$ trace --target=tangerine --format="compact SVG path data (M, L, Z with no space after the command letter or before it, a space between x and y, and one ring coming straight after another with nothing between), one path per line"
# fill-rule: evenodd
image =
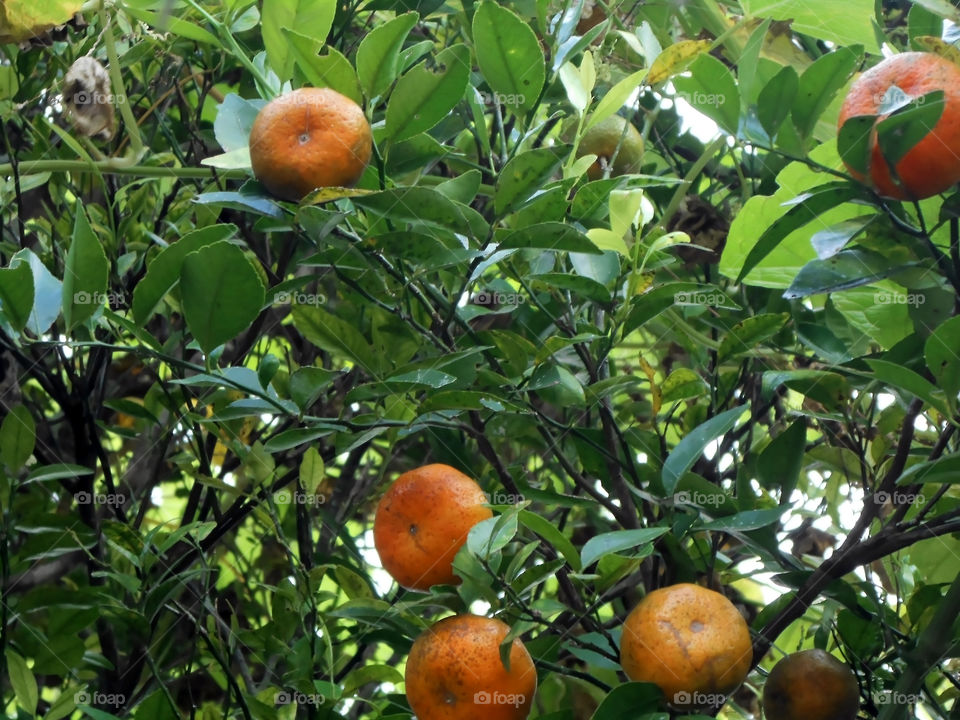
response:
M859 690L856 678L850 668L830 654L820 649L814 649L794 653L781 659L770 672L763 689L763 706L766 720L856 720L859 706Z
M523 720L529 713L537 685L537 673L530 654L519 639L514 639L510 649L508 670L501 660L500 647L511 628L499 620L472 615L457 615L441 620L425 631L415 640L406 664L405 675L406 693L410 706L419 720Z
M743 617L730 600L722 594L695 584L681 583L656 590L645 596L629 615L624 623L621 644L621 665L631 680L658 684L671 706L686 709L718 705L743 682L749 671L753 654L749 629Z
M937 90L944 91L944 106L941 116L932 129L898 161L894 178L877 140L876 123L871 131L868 165L869 181L862 173L847 165L847 169L855 178L872 186L880 195L900 200L919 200L942 192L960 180L960 67L939 55L926 52L906 52L887 58L862 74L852 85L842 105L838 121L838 129L851 117L878 115L877 123L887 115L879 115L890 88L896 86L908 97L915 98Z
M262 108L254 120L249 139L251 166L256 177L270 193L285 200L298 201L318 187L350 187L359 180L370 159L372 151L371 129L362 109L351 99L329 88L301 88L274 99Z
M634 125L620 115L612 115L593 126L583 134L577 152L577 157L589 154L597 154L597 161L588 168L587 175L590 180L598 180L603 178L605 168L612 164L611 176L616 176L639 172L644 148L643 137Z
M486 505L487 497L474 480L452 467L442 464L429 464L401 474L379 501L374 521L374 542L383 566L399 584L409 589L426 591L434 584L454 584L458 582L451 563L464 543L471 528L479 522L494 516Z

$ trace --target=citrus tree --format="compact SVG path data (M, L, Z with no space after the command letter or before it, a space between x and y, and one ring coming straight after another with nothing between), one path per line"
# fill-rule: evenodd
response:
M577 718L759 717L767 676L782 656L800 651L834 673L844 716L960 718L960 413L960 197L954 192L960 147L960 97L949 70L931 68L956 61L960 11L946 0L694 0L658 3L574 0L7 0L0 9L0 111L3 123L0 258L0 640L4 713L17 718L410 718L410 687L435 699L418 718ZM453 582L408 590L385 572L372 532L378 502L399 474L429 464L449 465L477 483L487 499L452 562ZM750 630L744 684L680 685L678 694L623 672L624 620L645 596L674 584L712 590L683 632L682 654L721 651L701 630L734 605ZM250 128L266 103L302 87L328 88L361 109L372 140L356 185L312 188L299 202L267 191L303 160L298 142L274 141L251 172ZM414 641L441 618L469 614L492 618L501 660L534 663L538 689L515 703L456 706L427 682L446 665L423 652L407 663ZM789 720L825 692L792 668L777 672L766 717ZM911 73L893 73L848 104L852 84L882 57L927 52ZM497 678L508 671L472 649L462 653ZM409 503L427 518L449 508L425 496ZM351 177L335 154L324 157L332 178Z

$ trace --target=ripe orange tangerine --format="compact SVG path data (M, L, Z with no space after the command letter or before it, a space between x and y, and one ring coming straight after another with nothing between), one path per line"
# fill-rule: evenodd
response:
M349 98L329 88L301 88L270 101L257 115L251 130L249 141L251 163L254 174L270 193L280 198L296 202L315 189L321 187L349 187L359 180L372 155L372 133L361 107Z
M870 132L869 178L847 165L852 176L870 185L883 196L901 200L919 200L945 191L960 180L960 67L936 54L924 52L906 52L887 58L861 75L853 84L842 105L838 122L838 129L851 117L879 114L889 88L896 86L912 99L937 90L944 91L944 107L939 120L920 141L905 154L896 165L897 183L878 143L876 129Z

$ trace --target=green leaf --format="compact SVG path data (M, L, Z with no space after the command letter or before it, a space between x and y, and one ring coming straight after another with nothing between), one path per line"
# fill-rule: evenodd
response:
M657 527L615 531L601 534L591 538L585 543L581 555L581 567L587 568L605 555L651 543L670 531L670 527Z
M559 168L569 149L565 147L538 148L520 153L509 160L498 175L494 200L494 210L499 215L504 215L514 211L536 193L540 192Z
M562 366L550 363L539 366L534 372L527 387L538 394L542 399L561 407L583 407L585 403L585 393L582 385L575 375Z
M677 445L669 455L664 463L661 476L666 495L672 495L682 475L691 469L696 461L713 441L733 429L741 415L747 408L746 404L726 411L708 420L687 434Z
M662 403L669 403L701 396L709 389L703 379L693 370L686 368L677 368L665 379L660 388Z
M745 532L762 528L777 522L783 513L788 510L787 506L783 505L778 508L744 511L731 516L722 518L696 526L697 530L708 530L734 532Z
M960 454L953 454L930 461L925 461L909 466L897 481L897 485L907 485L929 483L949 483L953 484L960 483Z
M36 440L36 426L28 408L19 404L9 409L0 426L0 458L6 466L12 470L16 470L22 467L32 455Z
M488 0L483 1L474 15L472 27L478 63L482 74L493 91L516 101L518 109L524 111L534 108L546 79L545 61L536 34L523 20L510 10Z
M790 318L789 313L778 313L774 314L761 314L746 319L733 326L728 332L721 343L718 353L718 363L744 352L748 352L762 342L776 335L786 324Z
M357 71L361 86L367 98L372 99L382 95L394 80L398 74L400 52L408 35L419 19L419 13L409 12L398 16L389 21L378 26L365 35L359 46L356 59Z
M0 270L0 312L13 329L19 332L26 326L33 308L35 295L34 280L30 266L25 262L20 262L17 266Z
M757 102L757 115L760 123L771 139L775 139L784 121L789 113L799 88L799 77L795 69L791 66L785 66L764 86L759 95Z
M294 30L299 34L315 43L318 50L323 45L332 26L337 9L337 0L263 0L261 15L262 37L269 64L282 82L292 78L295 53L291 46L290 39L283 30Z
M282 32L297 66L309 84L315 87L327 87L333 89L351 99L359 105L363 106L363 95L355 69L344 55L334 47L328 47L325 54L318 54L322 43L288 28L283 28Z
M67 332L92 316L103 303L106 293L110 266L103 249L92 229L83 210L78 210L76 214L71 243L66 259L62 289L62 306Z
M84 466L69 464L54 464L34 467L28 475L27 482L41 482L60 479L71 478L93 474L93 470Z
M863 47L851 46L821 56L800 75L798 91L792 107L792 116L794 124L802 138L807 138L812 134L820 117L840 89L845 85L862 61Z
M902 158L918 143L926 137L937 124L944 110L945 104L944 90L938 90L917 98L911 98L908 104L898 109L876 125L877 142L889 167L896 167ZM893 94L888 90L887 97Z
M856 197L860 194L860 189L846 182L835 182L817 187L793 200L793 207L766 229L746 257L737 278L738 283L781 242L792 232L816 219L824 212Z
M690 77L680 76L674 78L673 83L681 97L700 112L714 120L720 127L732 134L736 134L738 128L740 108L740 99L736 83L732 73L722 62L708 54L701 54L690 66Z
M300 367L290 376L289 385L290 396L300 409L305 411L316 402L324 388L332 382L340 373L335 371L314 367Z
M148 264L146 273L133 290L133 317L137 324L144 325L150 318L165 295L178 283L182 264L186 255L199 249L227 239L233 236L237 230L235 225L224 224L210 226L189 232L163 250Z
M835 256L848 243L866 229L868 225L877 218L873 215L866 215L832 225L826 229L816 232L811 238L811 243L817 252L818 257L822 260Z
M518 530L518 511L515 509L500 516L495 516L479 522L470 529L466 542L468 550L479 558L484 559L504 548L515 536Z
M405 140L432 128L445 118L461 99L468 83L470 67L470 56L468 48L461 43L442 50L437 56L431 68L427 61L420 63L402 76L391 94L387 107L385 121L386 138L394 142Z
M265 291L260 275L240 248L223 240L188 254L184 259L180 271L180 286L184 317L191 332L206 354L235 337L249 326L259 314L264 303Z
M541 516L526 510L520 510L519 519L522 524L548 542L555 550L559 551L574 570L578 572L582 569L579 553L571 541L553 524Z
M482 215L469 206L455 202L433 189L422 187L401 187L352 198L352 203L368 211L379 219L389 220L394 223L408 222L416 226L422 225L442 227L480 240L486 237L489 227Z
M17 704L26 711L31 718L36 717L36 710L39 697L37 683L24 658L9 648L5 652L8 676L16 698Z
M319 307L303 305L294 305L291 312L295 327L306 339L321 349L335 353L339 356L379 377L381 361L376 359L372 348L365 338L355 326Z
M507 233L499 242L499 250L518 248L576 252L592 254L599 254L603 253L585 235L569 224L554 222L549 222L530 226Z
M590 278L558 272L527 276L529 280L539 282L561 290L566 290L589 300L600 303L611 303L611 293L604 285Z
M910 369L891 362L882 360L868 359L867 363L874 372L875 378L881 382L903 390L927 402L944 415L951 415L945 403L942 392L925 378Z
M953 317L942 324L931 334L925 345L925 357L926 363L938 385L951 400L955 400L960 390L960 317Z
M611 88L597 104L595 109L586 122L584 128L585 132L594 126L613 115L624 105L631 94L640 86L647 74L648 70L642 69L624 78Z
M305 452L302 458L299 470L299 479L305 493L313 495L325 476L325 471L324 462L319 452L316 447L310 446Z
M737 310L742 309L726 295L719 287L689 282L675 282L656 286L632 299L630 311L624 324L623 333L625 337L671 307L689 305L714 307Z
M808 262L800 271L789 288L783 293L783 297L789 299L798 299L817 294L826 293L858 287L894 275L917 265L917 263L897 266L891 264L888 258L879 253L859 248L851 250L844 250L826 259L815 259Z
M850 46L857 43L865 45L871 52L879 54L880 50L874 29L875 8L873 0L846 0L839 2L832 0L741 0L740 5L746 18L759 17L791 22L791 31L828 41L838 46Z
M220 43L216 36L199 26L176 16L169 12L160 13L138 8L131 3L125 3L124 10L131 16L162 33L170 33L200 43L220 47Z
M801 417L782 432L762 451L757 462L757 476L762 487L769 490L780 488L780 504L789 502L793 491L798 482L803 465L803 460L806 449L806 419Z
M56 320L61 311L62 299L62 282L52 275L37 255L31 249L21 249L11 259L11 267L17 262L25 262L31 269L34 294L31 311L26 327L33 335L38 336L45 334Z
M873 127L876 121L875 115L849 117L840 128L838 133L837 144L839 155L850 168L864 176L869 174L872 152Z
M651 683L639 682L626 682L615 687L606 696L592 716L590 720L669 720L669 714L656 712L660 709L663 700L663 692L659 687Z

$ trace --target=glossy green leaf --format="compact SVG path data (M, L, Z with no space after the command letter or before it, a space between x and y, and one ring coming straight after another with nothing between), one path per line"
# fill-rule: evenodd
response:
M16 405L7 412L0 426L0 458L6 466L12 470L17 470L25 464L32 454L35 446L36 438L36 425L28 408L23 405Z
M492 90L504 97L506 106L514 105L518 110L525 111L531 109L538 100L546 78L545 61L536 34L525 22L512 11L489 0L484 0L474 15L472 28L477 58L481 72Z
M601 534L591 538L585 543L581 555L581 564L583 568L587 568L605 555L633 548L651 543L671 530L667 527L636 529L615 531Z
M536 193L540 192L548 181L557 171L565 158L567 148L537 148L519 154L510 159L498 175L494 200L494 207L497 214L502 215L512 212Z
M741 282L759 262L765 258L787 235L810 222L829 209L855 198L860 194L859 189L845 182L837 182L820 186L794 199L792 207L764 231L746 257L737 278L737 282Z
M133 317L135 322L142 325L150 318L165 295L179 282L181 266L186 255L202 248L227 239L233 236L237 229L234 225L225 224L209 226L189 232L156 255L147 267L147 272L134 289L133 296Z
M735 134L738 128L740 108L740 100L736 82L730 70L720 61L708 54L701 54L689 68L690 76L677 76L672 82L682 98L692 106L715 121L719 126L731 134Z
M325 53L318 54L322 43L312 38L305 36L290 28L282 28L283 35L290 48L290 52L297 66L312 87L327 87L335 90L362 106L364 101L357 74L349 59L334 47L327 47Z
M417 12L407 12L375 27L365 35L358 48L356 60L357 72L361 85L368 100L381 96L394 80L398 74L400 52L407 37L420 18Z
M708 445L732 429L747 408L746 404L719 414L700 425L685 436L671 452L664 463L661 476L665 492L668 496L673 493L681 477L692 468L697 459L703 454Z
M799 76L795 68L791 66L785 66L762 88L757 101L757 115L761 125L771 139L776 138L783 123L789 114L799 88Z
M942 324L933 332L926 342L924 354L927 366L935 379L937 385L945 392L947 396L955 400L960 390L960 317L953 317Z
M191 333L207 354L245 330L259 314L264 303L265 291L260 275L240 248L224 241L202 248L185 256L180 269L180 288L184 316Z
M774 314L761 314L746 319L733 326L724 337L718 351L718 363L744 352L748 352L764 341L776 335L786 324L791 317L786 313L776 313Z
M895 275L916 265L891 265L889 259L880 253L858 248L842 251L826 259L816 259L809 262L802 268L791 285L782 295L788 299L798 299L817 294L839 291L873 283L878 280Z
M462 97L469 79L470 65L470 55L466 45L458 44L447 48L440 52L433 63L426 61L412 68L399 79L387 105L385 124L387 138L395 142L404 140L431 129L448 115Z
M71 243L66 258L61 298L63 315L68 332L92 316L105 300L110 266L102 246L92 229L84 212L81 210L76 213Z
M13 689L18 705L27 712L29 717L36 717L36 710L39 697L37 683L24 658L8 647L5 652L8 679Z
M315 43L317 49L322 47L331 28L337 9L337 0L263 0L261 14L261 29L263 41L269 63L281 81L288 80L292 77L295 52L290 42L290 37L283 31L293 30L303 37Z
M585 253L598 254L602 252L582 233L572 226L562 223L551 222L531 226L508 233L498 242L501 250L517 248L580 252Z
M520 522L530 530L540 536L545 540L566 559L567 563L576 571L580 571L582 567L580 560L580 555L573 543L557 527L541 516L526 510L521 510L518 515Z
M27 324L34 305L35 290L33 274L29 265L25 262L21 262L14 267L0 269L0 312L5 320L16 331L22 331Z

